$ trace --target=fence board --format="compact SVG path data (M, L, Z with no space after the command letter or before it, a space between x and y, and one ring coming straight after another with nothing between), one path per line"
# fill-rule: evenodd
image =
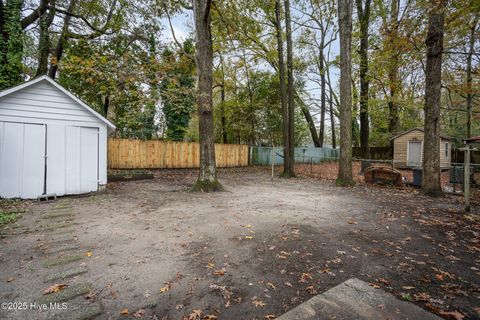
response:
M124 139L109 138L108 143L108 168L113 169L144 169L167 168L198 168L200 163L199 154L199 143L183 142L176 142L152 140L148 141ZM216 162L218 167L229 167L248 166L248 145L237 145L215 144L216 156Z

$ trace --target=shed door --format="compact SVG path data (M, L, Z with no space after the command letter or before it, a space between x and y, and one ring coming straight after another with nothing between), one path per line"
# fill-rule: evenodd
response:
M422 155L422 142L416 141L409 141L408 150L408 165L413 166L419 166L423 163L421 163Z
M35 198L44 193L45 171L45 143L46 129L45 125L20 123L0 122L0 196L7 198Z
M98 190L98 128L68 126L66 130L66 194L75 194L86 193Z
M80 130L80 166L81 180L80 178L81 191L82 193L86 192L97 191L98 189L98 128L89 128L81 127Z

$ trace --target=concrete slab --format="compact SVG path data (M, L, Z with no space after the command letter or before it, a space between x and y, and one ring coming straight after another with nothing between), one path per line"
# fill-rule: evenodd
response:
M39 304L48 304L56 302L61 302L70 300L78 296L89 293L92 289L91 284L86 283L82 284L76 284L71 286L61 291L54 293L42 296L39 300Z
M86 273L88 271L86 267L78 267L70 269L64 271L56 272L49 274L44 278L44 283L52 282L56 280L63 280L82 274Z
M276 319L279 320L329 320L333 319L338 320L368 320L372 319L381 320L415 320L419 319L426 320L442 320L437 316L430 313L411 303L398 300L394 296L379 289L375 289L365 282L355 278L352 278L329 290L322 294L320 294L305 302Z
M93 303L86 306L83 306L72 311L65 312L61 314L54 317L53 320L86 320L91 319L97 316L102 313L102 306L98 303Z

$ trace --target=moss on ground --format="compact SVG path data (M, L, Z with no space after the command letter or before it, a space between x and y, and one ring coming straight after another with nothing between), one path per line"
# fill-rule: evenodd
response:
M216 180L212 182L210 181L205 181L197 180L197 182L192 186L191 191L194 192L215 192L224 191L224 189L222 185Z

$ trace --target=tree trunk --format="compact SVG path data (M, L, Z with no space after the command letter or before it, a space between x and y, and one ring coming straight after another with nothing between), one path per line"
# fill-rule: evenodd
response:
M351 88L352 84L351 79L351 49L353 0L338 0L338 7L339 30L340 40L340 128L340 152L339 169L336 183L340 186L348 186L354 184L352 174L352 95Z
M212 71L213 69L213 56L210 9L211 7L211 0L194 0L193 3L195 26L196 44L196 50L195 54L197 69L196 94L196 103L198 110L199 122L200 164L199 177L192 190L205 192L218 191L223 188L217 180L215 157L214 135L213 112L212 87L213 79Z
M39 77L47 74L48 68L48 58L50 54L51 45L50 42L50 27L52 23L55 16L55 0L50 0L50 8L48 12L44 12L40 19L39 30L38 60L38 64L36 72L35 77Z
M359 53L360 57L360 139L361 157L364 159L370 159L369 134L369 115L368 111L369 93L368 64L368 40L369 36L368 32L370 13L370 0L365 0L365 5L363 8L362 0L356 0L358 15L360 26L360 49ZM362 162L362 171L365 169L363 164L367 162Z
M429 14L428 29L426 40L427 55L426 60L425 89L425 99L424 110L425 116L424 127L425 131L423 157L423 167L422 188L425 194L432 196L442 196L442 191L440 177L440 117L442 60L444 29L444 18L445 0L431 0L431 6Z
M293 67L293 51L292 32L291 27L290 4L290 0L284 0L285 12L286 35L287 53L287 76L288 80L287 82L288 104L288 138L289 144L288 146L289 150L288 155L290 158L288 162L289 165L286 171L283 172L283 176L288 178L291 177L295 177L294 164L294 147L295 143L294 134L294 120L295 98L294 80Z
M324 142L325 128L325 123L326 101L326 90L325 67L325 61L323 51L324 46L323 39L324 35L322 35L322 40L320 45L319 62L319 67L321 87L321 114L320 121L319 140L320 144L319 147L323 147Z
M285 80L285 68L283 46L283 41L281 19L281 5L280 0L275 0L275 24L277 40L278 67L279 79L279 90L282 110L283 130L284 156L284 172L287 172L290 166L289 143L288 116L287 94Z
M67 40L69 27L70 25L71 15L65 15L62 30L57 43L53 58L52 57L51 65L49 71L49 76L53 79L55 79L57 72L59 63L63 55L64 45ZM78 0L71 0L69 6L67 10L69 13L73 13L75 7Z
M335 122L335 118L333 107L333 103L332 90L329 90L329 98L330 118L331 132L332 144L332 148L336 149L336 141Z
M476 29L478 21L478 18L476 17L470 30L469 47L467 58L466 79L467 95L466 99L467 107L467 138L472 137L472 117L473 103L472 80L472 58L475 51L475 37Z
M400 123L398 111L399 108L398 103L398 91L399 85L398 81L399 53L397 48L398 36L398 28L399 0L392 0L391 5L391 12L389 29L387 41L387 51L390 56L388 64L389 94L388 104L389 112L389 132L392 136L398 133L400 129Z

